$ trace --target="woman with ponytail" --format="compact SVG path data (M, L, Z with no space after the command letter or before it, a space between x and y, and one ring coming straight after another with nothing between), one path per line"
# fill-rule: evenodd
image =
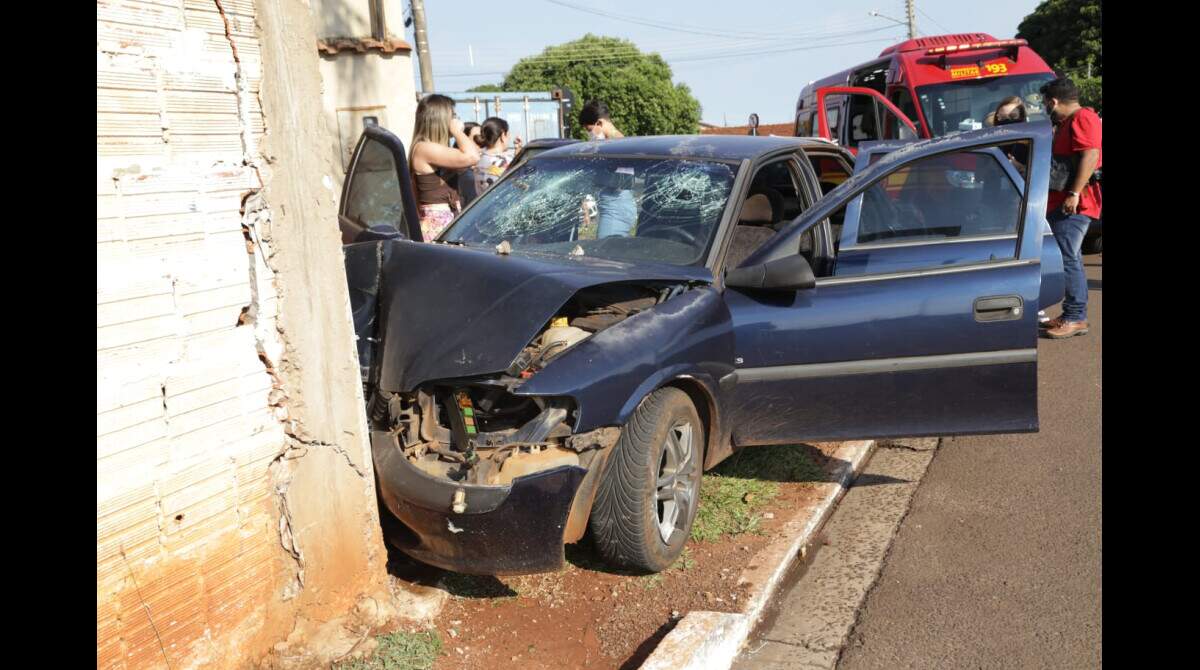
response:
M475 140L482 149L482 155L474 170L476 194L481 194L501 177L503 173L512 162L515 154L515 149L508 148L509 138L509 125L503 118L491 117L484 121Z

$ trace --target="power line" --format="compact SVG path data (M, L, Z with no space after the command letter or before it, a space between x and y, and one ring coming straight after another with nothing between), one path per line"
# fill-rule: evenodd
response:
M518 56L511 51L506 54L508 58L541 62L577 60L580 55L607 55L615 49L624 49L626 45L616 47L593 45L577 48L568 57L561 54ZM648 47L632 46L641 52L665 54L694 47L702 47L705 52L711 51L714 45L711 39L698 40L693 39L661 43ZM892 26L879 26L870 28L827 33L809 38L800 36L796 37L794 41L803 41L812 42L830 40L838 40L853 36L874 33L889 29ZM735 38L725 37L726 42L717 46L726 47L757 44L762 41L755 38ZM505 56L495 57L488 56L485 60L496 61L506 60ZM476 53L475 61L479 62L485 59L480 53Z
M753 31L708 28L696 26L687 26L677 23L668 23L647 19L598 10L590 7L560 0L547 0L547 2L574 10L623 22L657 28L664 30L714 37L741 37L771 40L788 40L798 38L798 33L765 33Z
M595 62L609 62L632 59L644 55L658 55L664 59L673 61L696 54L698 50L684 48L676 50L641 50L635 45L620 45L616 47L598 46L587 47L579 51L568 54L555 54L526 57L518 60L528 65L540 66L582 61ZM699 50L700 54L712 54L736 56L742 53L731 53L728 49L740 49L745 46L756 44L757 40L741 40L721 45L727 51L714 51L711 47L711 41L704 41L705 48ZM892 25L863 30L851 31L839 34L832 34L822 39L840 39L892 29ZM438 73L438 76L458 76L505 74L504 72L474 71L476 72L462 71L463 72ZM800 48L820 47L826 44L810 44L820 39L806 40ZM841 42L827 44L828 46L840 46ZM850 42L849 45L863 42ZM893 38L882 38L889 41ZM705 59L711 56L700 56Z
M941 24L928 14L922 10L920 6L916 4L916 10L923 16L931 21L940 28L947 33L951 33L952 31Z
M890 37L846 42L754 51L745 51L738 53L725 52L705 55L672 57L669 63L693 62L698 61L720 59L740 59L758 56L811 50L863 44L895 40ZM504 75L507 71L494 71L492 72L474 72L438 73L438 77L458 77ZM614 59L601 57L587 59L572 59L576 60L586 60L590 62L601 62ZM620 59L629 58L629 55L619 57ZM665 56L663 60L668 60Z

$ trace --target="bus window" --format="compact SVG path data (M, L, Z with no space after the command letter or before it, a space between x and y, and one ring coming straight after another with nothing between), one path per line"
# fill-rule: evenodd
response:
M813 127L813 117L814 113L811 111L805 111L798 115L796 127L795 136L802 137L812 136L816 134Z

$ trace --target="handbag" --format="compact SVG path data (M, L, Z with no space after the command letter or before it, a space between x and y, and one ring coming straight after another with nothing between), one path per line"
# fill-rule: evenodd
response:
M1051 155L1049 190L1054 191L1065 191L1068 185L1072 182L1079 165L1080 154L1075 153L1067 155Z

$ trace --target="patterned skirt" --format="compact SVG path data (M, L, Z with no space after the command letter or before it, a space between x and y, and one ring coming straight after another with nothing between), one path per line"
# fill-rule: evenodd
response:
M423 204L418 207L421 228L424 241L428 242L437 237L453 220L456 214L449 204L443 203Z

